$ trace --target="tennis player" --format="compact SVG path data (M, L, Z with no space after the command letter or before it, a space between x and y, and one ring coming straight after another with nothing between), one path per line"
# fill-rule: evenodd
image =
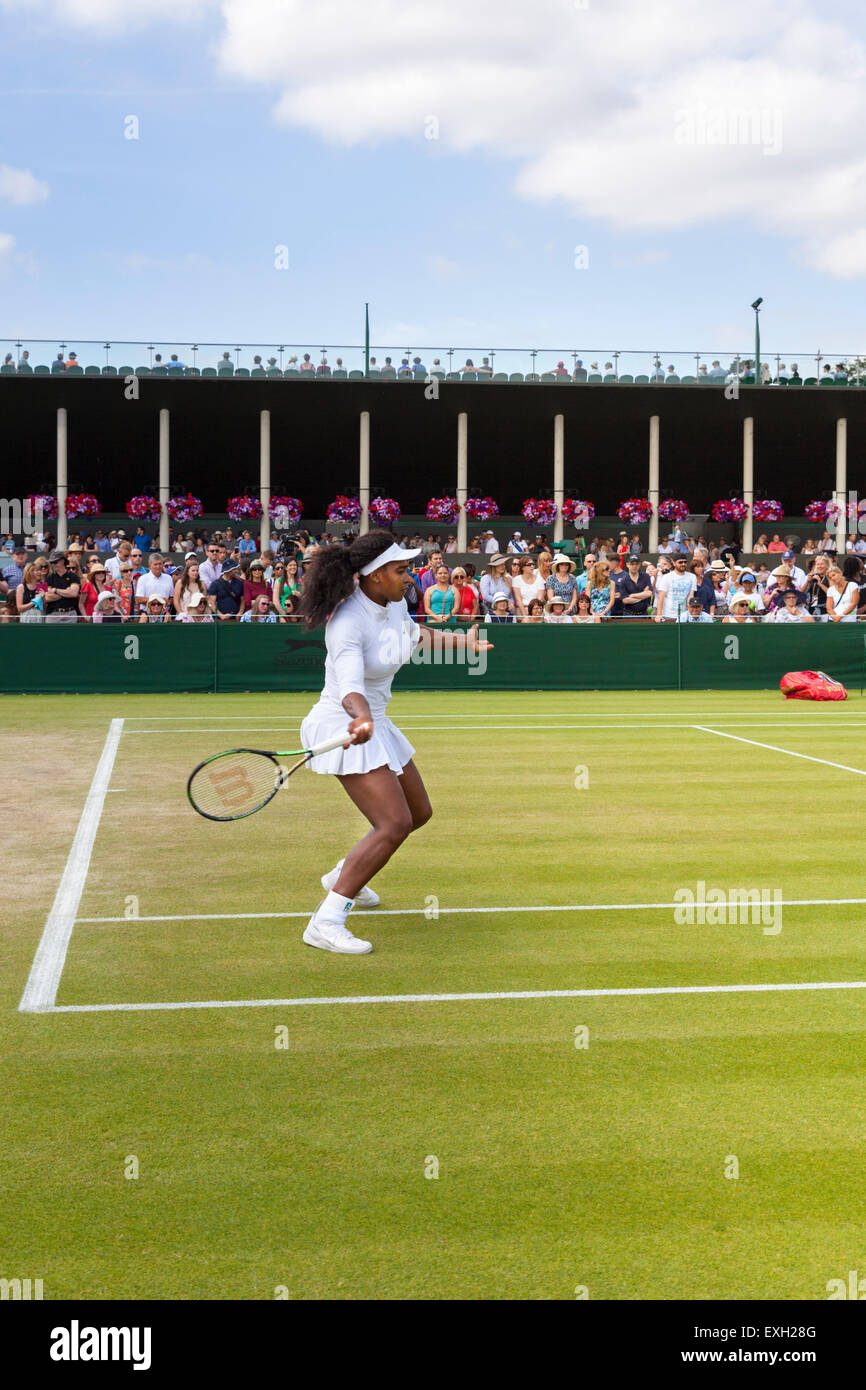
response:
M321 882L327 893L302 933L305 944L340 953L359 954L372 951L372 943L356 938L345 924L353 905L376 906L381 899L368 885L412 831L427 823L432 814L430 800L413 759L415 749L386 715L393 678L419 644L431 651L462 647L476 652L492 645L478 639L476 626L462 632L421 627L411 619L404 594L410 562L421 550L400 548L391 532L376 530L356 539L349 547L331 546L320 552L308 568L301 596L301 611L308 629L325 625L325 683L321 697L301 725L301 741L307 749L340 733L349 715L349 740L341 747L309 760L312 771L336 776L355 805L369 821L371 829Z

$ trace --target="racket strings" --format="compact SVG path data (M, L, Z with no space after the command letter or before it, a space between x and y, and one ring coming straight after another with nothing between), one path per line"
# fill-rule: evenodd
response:
M205 816L218 819L239 819L262 807L279 790L285 785L292 768L280 764L276 757L263 752L248 750L237 750L216 758L198 768L190 779L189 796L194 806Z

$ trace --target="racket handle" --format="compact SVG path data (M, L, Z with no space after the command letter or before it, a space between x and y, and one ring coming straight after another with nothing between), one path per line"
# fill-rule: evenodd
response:
M350 741L350 736L347 729L343 734L318 744L308 751L311 756L316 756L340 747L348 741Z

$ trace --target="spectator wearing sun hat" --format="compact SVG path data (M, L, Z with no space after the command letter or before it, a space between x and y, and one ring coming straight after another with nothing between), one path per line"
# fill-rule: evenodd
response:
M125 617L120 595L112 589L105 589L100 593L93 610L91 621L96 624L108 623L122 623Z
M567 607L565 600L561 595L555 594L545 602L544 623L563 624L573 624L573 618Z
M803 597L795 588L785 588L782 605L775 609L768 620L778 623L792 623L815 622L814 617L803 608Z
M499 624L515 622L511 607L511 599L509 593L503 589L499 589L493 593L490 611L487 618L487 622Z
M88 570L86 578L80 587L79 600L79 612L86 619L91 619L100 595L107 590L111 593L110 582L105 565L98 560L91 563Z
M570 614L575 608L578 589L577 581L574 576L576 565L575 561L566 555L558 552L553 555L551 563L551 572L547 580L547 587L546 594L548 602L557 596L562 598L566 605L566 612Z
M730 608L740 598L747 599L752 614L759 614L764 612L764 602L757 588L757 582L755 572L745 567L738 575L733 593L729 593L728 603Z
M199 623L203 622L212 623L213 619L206 595L200 591L194 591L186 602L186 610L177 614L175 621Z
M772 583L768 582L763 598L764 606L769 613L784 605L784 592L789 588L793 588L790 567L782 563L772 571L770 578Z
M487 569L480 579L480 595L485 613L491 613L494 594L500 590L506 590L510 596L512 588L511 577L506 573L507 557L497 551L490 556Z
M755 620L749 612L748 601L742 594L731 606L731 612L722 621L727 624L736 623L753 623Z
M519 554L526 553L529 548L526 542L522 541L521 531L515 531L512 538L509 542L507 548L507 553L512 554Z
M165 622L167 618L167 600L157 593L153 593L146 600L143 605L138 619L139 623L148 623Z

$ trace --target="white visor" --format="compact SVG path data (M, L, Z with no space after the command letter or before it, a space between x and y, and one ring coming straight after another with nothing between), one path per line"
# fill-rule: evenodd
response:
M361 569L360 574L365 576L390 563L397 561L413 559L422 553L421 548L415 549L405 549L395 542L380 555Z

